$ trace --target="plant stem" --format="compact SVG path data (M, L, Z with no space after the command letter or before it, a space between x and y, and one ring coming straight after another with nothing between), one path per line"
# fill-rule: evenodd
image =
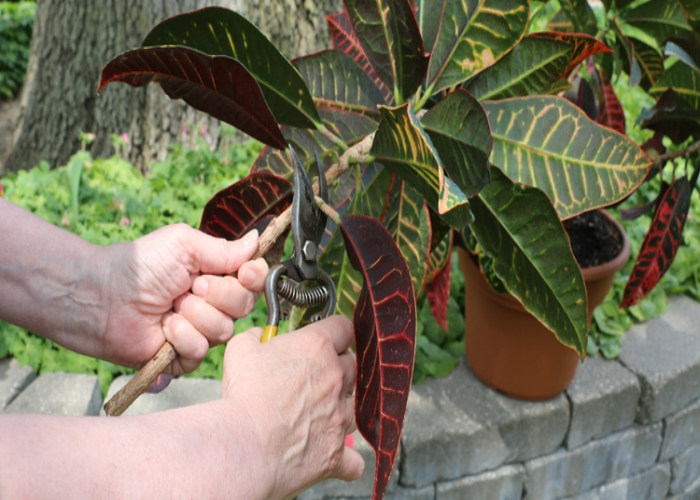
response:
M341 221L340 215L321 198L316 195L315 200L318 206L331 220L338 225L342 224Z
M422 109L430 98L432 94L435 85L433 82L426 90L422 97L419 101L414 110L416 113Z
M321 125L321 127L317 127L317 129L324 137L332 142L339 147L344 151L348 151L348 146L338 137L336 136L325 127L325 125Z
M700 150L700 140L679 151L664 154L659 156L654 160L654 164L658 167L662 167L666 161L672 160L679 157L685 156L689 156L696 151Z

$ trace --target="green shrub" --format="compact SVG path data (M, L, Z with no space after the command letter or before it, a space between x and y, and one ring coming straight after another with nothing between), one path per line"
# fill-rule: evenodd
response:
M34 2L23 1L18 3L0 2L0 61L0 97L4 96L10 98L15 96L23 84L28 61L36 6Z

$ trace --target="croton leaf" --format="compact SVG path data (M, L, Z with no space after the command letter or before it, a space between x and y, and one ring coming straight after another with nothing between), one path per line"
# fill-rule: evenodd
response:
M184 47L151 47L127 51L114 58L103 68L98 93L110 82L122 82L134 87L140 87L156 81L171 99L181 99L194 108L232 125L258 140L275 148L284 149L286 144L275 118L267 105L257 81L239 61L226 56L210 56L195 50Z
M221 7L207 7L170 17L153 27L142 43L142 47L169 45L186 46L212 56L229 56L243 64L259 83L268 105L279 124L305 128L313 128L321 125L319 117L310 94L303 80L290 62L258 28L238 13Z
M700 74L681 62L678 62L667 69L658 81L649 89L649 93L653 96L658 97L671 88L679 95L696 111L700 111Z
M439 26L443 3L443 0L414 0L416 16L419 28L424 44L424 49L426 53L431 53L435 42Z
M641 68L635 54L634 46L632 42L624 33L618 21L614 19L611 23L613 31L615 34L615 44L617 48L616 55L619 59L622 66L629 76L629 84L634 85L640 84L642 77Z
M591 86L587 81L579 75L576 75L573 80L572 87L565 92L564 97L579 108L592 120L597 120L598 113L598 109L596 104L595 95Z
M378 117L377 105L386 103L380 91L367 74L348 56L337 50L326 50L314 54L298 58L292 61L311 91L316 106L328 106Z
M634 47L634 56L639 66L641 77L639 84L643 89L648 90L661 77L664 72L663 58L656 49L635 38L628 38Z
M620 209L620 219L623 221L629 221L634 220L651 211L656 207L663 197L669 186L666 182L662 181L659 193L655 199L647 203L627 209Z
M611 204L624 198L639 186L653 163L634 142L625 136L589 120L583 112L565 99L549 96L510 99L484 103L494 139L494 148L491 158L492 164L498 165L514 181L540 188L549 196L561 218L568 218L591 209Z
M215 194L204 208L200 225L200 230L210 235L229 240L235 240L240 238L252 229L257 229L261 233L273 218L281 213L292 203L292 185L289 181L270 174L252 174ZM279 237L274 246L265 256L269 263L278 261L283 251L286 237Z
M682 234L689 210L692 188L697 181L697 177L700 169L696 168L690 183L685 175L673 182L664 194L656 210L650 227L645 237L624 291L621 308L626 308L634 305L644 298L654 287L671 265L682 242Z
M421 126L410 107L410 102L394 108L380 107L381 120L375 135L370 154L377 161L396 174L423 195L429 206L436 210L451 227L460 228L472 221L468 199L455 183L446 176L438 154L430 139Z
M696 0L679 0L682 7L686 16L686 19L688 23L696 32L700 32L700 1Z
M574 34L575 31L574 26L563 10L559 10L548 22L546 26L551 30L558 32Z
M447 235L447 233L452 231L450 227L445 223L435 211L429 208L431 231L431 237L430 252L432 253L441 243Z
M380 90L387 104L393 104L394 100L392 90L380 79L366 55L359 40L354 33L350 20L347 13L344 11L339 13L326 16L333 48L342 52L351 57L363 70L370 78Z
M463 82L480 71L493 64L507 53L518 43L525 33L529 18L529 0L485 0L477 2L458 2L443 0L441 11L440 25L431 57L426 78L427 89L434 93Z
M474 197L490 179L488 158L493 147L493 142L487 117L483 108L475 98L467 91L458 89L429 110L422 120L422 124L436 148L448 174L467 197Z
M492 180L472 202L475 218L471 228L484 252L493 258L493 269L511 294L523 303L524 307L552 331L562 343L575 349L581 357L585 356L587 345L587 295L581 272L572 253L568 237L548 197L540 190L513 182L497 168L492 168Z
M591 35L595 35L597 28L596 17L587 1L588 0L560 0L561 9L572 23L575 32L584 33Z
M445 236L438 246L431 251L428 261L428 274L426 280L425 290L426 298L432 313L437 323L444 331L449 332L448 317L448 305L450 293L451 269L452 271L451 260L454 238L451 230Z
M562 76L571 58L573 47L570 43L529 36L522 39L515 48L493 65L487 68L465 84L465 88L473 94L478 100L495 100L509 97L524 96L544 93L549 89L553 82Z
M386 195L388 202L382 222L394 239L411 273L415 295L419 294L422 288L427 268L428 255L430 248L431 233L430 228L430 218L427 206L422 195L407 183L395 177L392 185Z
M570 60L562 75L565 79L582 62L591 56L602 53L613 53L613 50L604 43L592 36L582 33L567 33L552 31L544 31L531 34L530 37L541 38L563 42L571 44L573 47Z
M331 108L319 108L319 113L326 127L348 145L353 145L376 130L377 125L375 121L362 114ZM284 140L292 144L307 169L315 160L314 152L317 151L323 160L333 160L342 153L339 147L317 131L301 129L290 127L282 127L282 133ZM291 180L293 176L293 166L286 150L280 151L266 147L261 151L252 168L251 172L266 172Z
M667 42L664 51L664 56L673 56L683 62L696 71L700 72L700 47L696 46L693 47L688 41L684 40L673 39L673 40Z
M668 89L659 98L657 102L651 109L642 111L638 117L638 122L642 123L642 128L653 130L669 137L674 144L681 144L700 129L700 112L692 107L672 89ZM658 152L659 148L657 144L655 148Z
M395 96L410 97L421 84L428 62L424 52L423 42L410 0L375 0L371 1L351 0L343 0L355 34L377 74L388 87L393 89Z
M603 71L599 71L599 108L597 122L622 134L626 134L626 127L624 111L611 83L609 77Z
M381 500L389 482L389 478L396 458L404 421L413 372L417 323L415 298L410 273L392 237L379 221L365 216L344 215L341 219L341 227L348 255L353 266L363 274L364 282L354 314L357 361L356 408L355 413L358 430L375 450L376 464L373 500Z
M654 38L659 46L663 46L666 40L674 36L680 36L682 37L693 36L692 30L688 24L683 9L678 1L658 0L652 0L630 9L625 9L620 15L620 19L633 26L641 30Z

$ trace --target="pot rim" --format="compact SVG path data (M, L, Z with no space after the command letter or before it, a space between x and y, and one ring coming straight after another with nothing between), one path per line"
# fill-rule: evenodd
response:
M613 223L622 237L623 241L623 245L619 254L613 259L607 262L597 265L581 269L585 281L593 281L601 278L607 275L612 274L623 268L628 261L630 256L630 242L627 233L618 221L604 209L598 209L604 216Z

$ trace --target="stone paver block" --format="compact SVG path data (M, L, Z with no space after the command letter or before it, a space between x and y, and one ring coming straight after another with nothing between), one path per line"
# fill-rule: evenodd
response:
M700 396L700 328L700 305L688 297L679 296L670 298L667 312L661 317L633 327L624 337L620 359L622 363L639 377L641 388L641 394L636 418L638 422L645 424L658 421L666 416L678 411Z
M162 411L199 404L219 399L221 390L221 381L211 379L179 378L171 381L169 385L162 391L156 394L142 394L122 415L140 415ZM129 375L117 377L109 387L106 399L107 401L133 377ZM99 413L104 416L104 408Z
M8 413L31 413L81 416L86 415L95 416L99 414L102 401L98 377L94 375L77 374L58 372L44 374L37 378L23 391L17 397L3 412Z
M664 421L664 439L659 460L661 461L679 454L689 447L696 444L700 444L700 398L697 401L680 411L668 417Z
M525 468L521 465L507 465L495 470L455 480L437 483L437 489L436 500L488 499L493 500L521 500L525 478Z
M36 376L31 366L27 366L20 367L19 363L15 358L11 358L0 361L0 412L16 398L18 394L34 380Z
M314 486L300 494L297 498L299 500L323 500L328 499L351 498L364 497L371 498L374 484L375 466L375 458L374 451L357 430L354 435L354 447L360 454L365 462L365 466L362 476L357 481L351 482L345 482L341 480L334 479L326 480ZM398 468L395 464L387 491L387 493L393 492L396 488L398 481ZM400 456L401 450L398 451Z
M647 427L635 426L602 439L594 441L570 451L561 450L547 456L531 460L525 464L527 474L526 485L526 498L530 500L547 500L576 495L598 486L635 474L653 465L660 449L662 424L658 423Z
M700 477L700 445L696 445L689 448L671 460L672 481L671 482L670 492L674 494L682 492L687 486Z
M658 464L651 468L639 474L627 478L623 478L611 483L568 499L569 500L656 500L664 498L668 490L670 479L670 468L668 463Z
M511 399L486 387L473 373L464 359L451 374L441 380L429 379L413 388L410 395L402 440L401 484L419 488L437 481L455 479L493 469L507 462L516 462L551 453L561 445L566 434L569 417L569 404L564 394L546 402L527 402Z
M568 449L573 449L593 439L600 438L631 426L634 422L640 391L639 381L636 376L615 361L607 361L600 357L589 357L578 368L575 378L566 392L571 403L571 421L565 444Z
M700 500L700 477L682 492L672 496L668 496L666 500Z
M435 487L431 485L420 489L417 489L401 487L397 487L394 491L384 496L385 500L435 500ZM372 500L369 497L368 500Z

